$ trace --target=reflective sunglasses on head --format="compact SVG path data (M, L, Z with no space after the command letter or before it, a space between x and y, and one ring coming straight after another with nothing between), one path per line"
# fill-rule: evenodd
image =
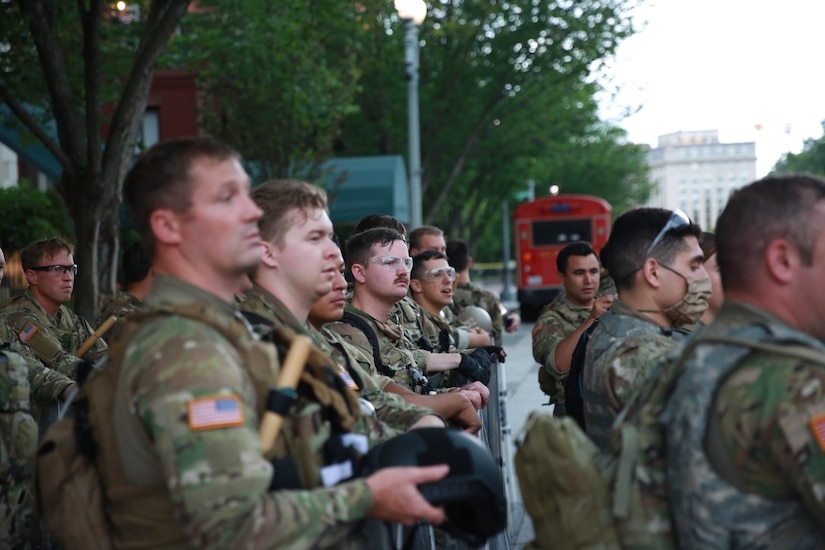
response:
M456 271L454 267L442 267L440 268L435 268L424 272L423 277L423 281L430 283L440 281L446 276L451 281L455 281L456 277Z
M660 231L650 245L645 254L645 258L650 257L651 253L669 231L683 227L689 226L691 222L688 216L681 209L674 209L672 213L664 227Z
M396 270L403 264L407 271L411 270L413 263L413 259L409 257L402 258L397 256L380 256L371 258L370 258L369 262L388 270Z
M34 271L39 271L46 272L52 274L62 274L69 273L73 276L77 274L78 268L76 264L64 265L57 264L55 265L37 266L28 268Z

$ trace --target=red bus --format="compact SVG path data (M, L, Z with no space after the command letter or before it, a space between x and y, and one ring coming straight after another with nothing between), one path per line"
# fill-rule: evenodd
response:
M603 199L587 195L570 194L544 197L522 203L515 209L514 218L516 241L518 299L523 316L535 317L544 305L551 302L560 291L561 285L557 272L556 259L558 252L568 244L579 240L589 242L598 253L608 240L611 224L611 206Z

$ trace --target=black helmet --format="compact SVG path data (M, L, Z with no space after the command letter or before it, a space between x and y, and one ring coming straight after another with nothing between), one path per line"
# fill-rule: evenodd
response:
M507 507L503 484L498 467L492 455L475 437L456 429L434 428L415 429L391 439L373 448L364 458L364 476L379 469L394 466L425 466L441 464L449 464L450 472L443 480L418 486L421 493L431 504L445 507L446 519L442 527L445 531L472 546L481 546L489 538L505 529L507 522Z

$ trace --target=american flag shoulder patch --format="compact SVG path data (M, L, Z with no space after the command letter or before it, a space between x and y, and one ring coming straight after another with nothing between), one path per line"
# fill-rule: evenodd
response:
M194 431L240 426L244 424L243 412L240 397L236 395L222 395L193 399L188 401L187 405L190 429Z
M815 439L818 443L821 449L825 452L825 414L821 414L810 419L810 425Z
M39 330L38 326L31 322L28 322L19 333L19 337L22 342L27 343L34 337Z
M338 369L338 374L340 378L341 378L348 388L354 391L358 391L359 387L348 371L342 367Z

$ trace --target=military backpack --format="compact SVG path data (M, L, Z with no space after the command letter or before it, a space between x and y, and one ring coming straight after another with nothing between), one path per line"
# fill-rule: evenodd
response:
M670 397L693 350L703 343L729 344L819 362L823 359L805 347L774 338L772 334L763 334L760 340L723 336L698 335L683 348L677 348L655 367L618 416L612 427L610 453L602 453L573 419L552 417L536 411L531 414L516 441L515 466L526 511L532 517L536 538L528 545L527 549L670 550L678 547L671 522L666 481L666 436L662 419Z

